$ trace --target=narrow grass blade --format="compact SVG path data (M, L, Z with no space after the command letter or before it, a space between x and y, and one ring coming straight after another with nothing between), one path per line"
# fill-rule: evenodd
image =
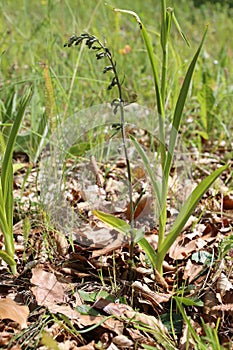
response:
M166 161L165 170L165 177L167 178L168 174L169 174L173 157L178 133L182 116L184 106L187 96L192 77L197 60L204 42L207 33L207 29L206 29L203 36L202 40L196 52L186 74L183 84L181 88L179 96L177 101L176 104L173 118L171 134L170 135L168 150Z
M190 44L187 38L182 30L176 17L173 8L171 11L172 15L172 19L175 25L177 30L181 36L183 40L184 40L188 47L189 46L190 48Z
M228 168L228 164L226 164L212 173L212 174L206 177L194 190L187 199L181 209L170 231L166 237L163 243L159 248L157 254L157 268L159 271L159 267L162 263L167 252L178 236L182 230L188 219L192 213L199 201L203 195L218 177Z
M13 221L13 201L12 190L13 178L12 157L14 146L16 138L23 116L27 105L32 94L30 89L23 97L20 104L19 109L14 121L9 137L4 154L2 165L1 174L1 180L3 197L5 204L6 213L7 221L10 226Z
M186 314L182 305L177 297L174 297L175 300L178 308L185 322L188 326L189 330L197 344L200 344L200 340L193 327L191 324L190 320L189 319ZM201 346L200 349L203 349Z
M9 135L4 153L2 164L0 182L0 208L1 206L0 215L0 228L3 233L6 250L7 257L12 273L16 275L16 264L14 260L14 251L13 228L13 174L12 157L16 138L27 104L32 94L31 95L31 88L23 97L20 103L19 108L17 113ZM9 261L9 257L11 258Z

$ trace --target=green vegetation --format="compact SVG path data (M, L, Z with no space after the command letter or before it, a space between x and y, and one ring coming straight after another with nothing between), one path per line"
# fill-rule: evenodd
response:
M226 293L232 294L232 215L223 211L233 209L232 155L233 72L232 61L232 2L171 0L145 1L116 0L107 4L101 0L78 1L78 5L70 0L13 1L7 0L0 3L0 150L1 171L0 184L0 258L6 262L11 273L2 265L10 286L15 285L15 296L25 279L24 288L29 289L37 308L45 308L42 313L33 308L30 327L11 338L11 343L2 345L6 349L17 342L28 349L42 345L56 349L60 340L49 329L54 324L79 345L94 341L95 348L107 348L111 342L104 344L103 329L110 335L111 322L122 322L125 331L116 335L133 339L137 331L143 339L124 346L149 349L178 349L182 342L183 348L198 349L227 349L229 339L232 334L229 325L232 319L232 304ZM80 232L68 232L67 227L53 227L53 214L62 215L62 209L54 206L52 214L45 211L44 203L38 203L28 195L32 187L37 196L48 188L41 189L39 179L40 166L49 151L55 156L54 163L48 165L54 180L58 176L61 188L65 187L71 171L78 172L92 171L100 191L105 188L109 175L120 184L126 182L128 202L122 200L123 206L112 213L85 207L87 201L78 185L71 191L81 202L80 216L83 224L98 229L100 220L128 238L112 249L91 255L95 241L89 240L90 250L83 248L78 236L86 233L81 224ZM169 221L171 204L170 181L175 178L178 137L188 151L193 167L191 182L195 185L180 205L172 223ZM158 113L157 134L148 133L150 141L131 131L125 111L132 101ZM68 307L65 311L41 300L36 288L46 290L46 285L37 284L36 268L57 272L54 284L60 288L53 300L55 305ZM200 234L207 236L205 243L199 241L193 250L182 251L177 259L171 249L179 238L190 216L192 220L187 236L182 236L184 246L199 224L205 225ZM110 144L114 137L122 140L126 165L118 178L112 169L110 148L101 148L103 143ZM112 120L98 128L85 114L85 109L105 103L113 107ZM153 224L138 225L135 214L146 191L151 191L153 199ZM143 167L149 180L139 191L134 172L135 164ZM24 219L22 231L24 251L16 250L19 234L14 232L14 225L20 219ZM58 295L66 292L63 283L69 273L70 292L60 300ZM100 154L100 159L92 159L91 168L84 169L96 148ZM53 149L65 154L62 160L72 165L59 164ZM29 202L28 209L24 207L24 193L28 179L31 184L25 196ZM77 128L77 139L71 146L69 142L69 129L75 134ZM188 273L188 264L192 264L195 274L194 280ZM66 195L65 206L70 206L75 200ZM35 332L35 343L31 345L30 328ZM86 117L73 125L75 115ZM128 159L133 148L138 158ZM72 275L76 260L80 269ZM150 122L140 122L144 131ZM12 192L20 187L15 200ZM216 210L213 201L222 202ZM154 155L153 162L147 152L148 149ZM81 315L96 317L96 321L86 318ZM103 199L104 205L111 201L109 197ZM23 328L26 322L24 318L19 323ZM24 180L16 185L20 174ZM94 329L96 339L89 336ZM22 280L14 277L24 273ZM19 160L23 153L26 163ZM196 248L200 256L193 257ZM64 48L65 41L72 48ZM29 211L36 205L36 213ZM67 124L68 133L62 133ZM136 203L133 194L138 191ZM100 227L106 235L106 226ZM86 289L89 282L95 286ZM16 215L16 202L20 206ZM151 236L158 238L155 244ZM29 263L36 264L32 270ZM61 204L59 195L56 204ZM66 140L68 147L63 149Z

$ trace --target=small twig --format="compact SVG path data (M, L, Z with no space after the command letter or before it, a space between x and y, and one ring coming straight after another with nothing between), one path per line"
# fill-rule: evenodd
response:
M104 183L104 177L103 177L96 161L95 157L92 155L90 158L90 164L91 170L96 177L96 185L100 187L103 187Z

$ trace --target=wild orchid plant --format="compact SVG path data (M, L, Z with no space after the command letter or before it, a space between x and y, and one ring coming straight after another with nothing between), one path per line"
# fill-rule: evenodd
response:
M130 237L131 243L130 255L132 259L134 243L138 243L142 247L149 258L154 269L161 277L163 273L163 262L168 251L180 233L202 196L223 171L227 169L228 165L224 165L205 178L193 191L185 201L173 225L168 233L165 232L167 220L168 182L170 174L179 130L184 107L195 66L206 36L207 28L204 34L200 44L190 64L186 74L173 112L172 125L170 135L166 135L166 129L165 108L167 85L168 43L172 20L185 41L188 43L186 38L182 31L176 18L173 9L166 7L166 0L161 0L161 28L160 39L162 54L161 80L159 77L158 64L149 35L144 25L138 15L132 11L117 9L113 9L114 11L128 14L132 16L136 19L138 25L145 44L153 75L156 94L156 101L159 120L159 129L158 136L159 144L158 151L163 175L162 180L158 180L152 171L148 157L139 143L132 135L129 136L143 162L149 176L157 203L159 227L158 240L158 246L156 252L143 235L143 231L134 229L134 208L130 164L127 149L125 129L124 102L122 96L121 82L120 82L115 62L109 49L98 40L95 36L85 33L79 36L72 36L65 46L79 45L84 41L88 48L96 51L96 56L97 60L106 58L111 63L104 68L104 72L113 71L113 77L107 89L112 89L115 85L118 90L118 98L112 101L112 106L115 114L119 108L121 117L120 126L127 167L129 190L130 211L131 215L130 220L130 224L112 215L95 210L93 213L100 219L118 231ZM165 142L168 138L168 146L167 148Z

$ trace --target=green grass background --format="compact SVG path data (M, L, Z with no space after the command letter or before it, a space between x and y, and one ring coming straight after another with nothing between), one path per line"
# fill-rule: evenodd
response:
M105 90L109 82L109 77L102 74L103 63L96 61L94 55L88 50L81 51L77 48L63 48L64 43L74 33L78 35L85 31L95 35L107 43L114 53L118 68L124 81L124 97L127 102L135 101L152 108L155 104L155 97L150 67L138 26L131 17L115 13L101 0L76 1L66 0L44 0L38 1L16 0L5 0L0 2L0 45L1 49L0 76L1 109L11 88L21 94L25 84L32 84L34 92L31 104L31 110L23 126L29 129L37 123L46 106L46 98L43 65L48 65L53 86L56 114L63 119L82 109L92 105L110 101L114 96L114 91L110 93ZM174 104L186 69L195 51L207 24L209 27L207 39L197 67L185 112L187 118L191 116L192 122L184 129L188 140L191 134L194 143L204 136L216 141L226 139L230 146L232 122L232 99L233 89L232 72L233 38L231 34L233 27L231 10L218 4L214 6L208 4L195 9L191 0L167 1L167 5L173 7L180 24L191 44L190 49L183 41L173 25L170 49L168 92L168 115ZM137 12L148 29L153 39L155 53L160 61L159 30L160 12L159 1L149 0L143 3L139 0L117 0L108 2L112 6L132 10ZM200 118L200 104L205 103L209 109L208 122ZM123 55L118 52L128 44L132 49L128 55ZM201 91L206 84L211 95L203 98Z

